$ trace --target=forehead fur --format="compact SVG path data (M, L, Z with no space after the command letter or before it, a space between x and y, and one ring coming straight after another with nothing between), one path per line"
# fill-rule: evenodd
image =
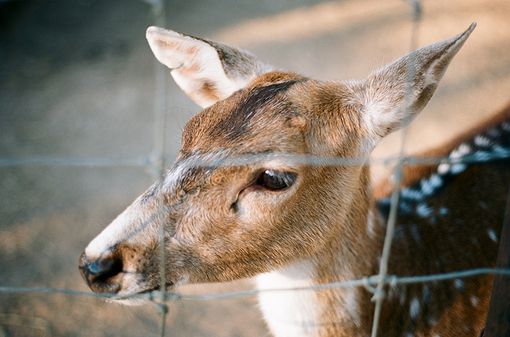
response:
M291 121L298 116L297 110L289 93L290 89L298 83L307 82L306 78L294 74L273 72L259 77L247 87L236 92L227 99L220 101L193 117L188 123L183 131L182 146L182 152L187 153L197 151L208 152L213 149L234 147L239 150L249 147L253 150L269 150L262 147L266 146L273 150L279 150L274 148L276 137L284 138L290 136L286 133L296 133ZM256 149L251 147L256 145Z
M302 91L295 98L295 104L301 107L308 125L307 141L310 152L316 155L333 156L357 156L360 148L369 136L362 120L364 109L363 105L353 93L353 83L310 81Z
M313 81L292 73L271 72L257 78L247 87L236 92L228 98L217 103L198 114L190 120L183 131L182 146L182 153L207 152L220 148L228 148L240 152L258 152L262 151L285 152L309 152L326 155L332 155L345 152L339 151L340 147L352 149L357 148L357 136L360 131L360 107L353 102L350 87L341 83Z

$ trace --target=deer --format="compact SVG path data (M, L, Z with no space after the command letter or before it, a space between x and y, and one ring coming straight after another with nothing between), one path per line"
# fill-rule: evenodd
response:
M373 72L363 80L321 81L278 69L259 60L249 52L220 43L156 27L149 27L145 35L156 59L168 68L177 85L203 109L186 123L176 160L160 180L153 184L91 241L80 256L79 269L88 286L96 293L114 295L128 304L141 301L129 297L188 284L231 281L243 278L255 278L260 309L270 331L276 337L310 337L369 336L374 315L373 294L364 287L328 288L319 291L273 292L266 289L303 288L377 275L389 211L389 197L396 187L389 179L376 186L371 184L369 155L382 138L408 124L429 102L449 64L476 27L474 23L462 33L416 50ZM394 240L387 274L399 276L425 275L494 266L510 177L508 155L492 160L491 154L509 153L510 145L510 106L444 145L420 155L445 157L460 160L422 165L405 164L403 168ZM473 277L406 285L386 290L379 327L382 336L479 336L484 326L493 279L490 274ZM295 157L360 158L359 164L315 165L305 161L291 160ZM228 165L217 164L241 156L254 156L252 161L233 161ZM161 250L164 254L164 278L160 277ZM461 161L467 156L481 159L471 163Z

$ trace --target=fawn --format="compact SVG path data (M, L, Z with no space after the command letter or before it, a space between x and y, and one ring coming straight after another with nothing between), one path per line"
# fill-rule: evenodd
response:
M244 51L218 43L155 27L148 27L147 39L156 58L170 69L174 80L203 110L190 120L183 131L181 148L175 162L161 181L154 184L97 236L86 248L80 259L80 272L94 292L123 295L149 292L160 288L160 249L165 251L166 287L202 282L220 282L255 276L258 289L304 287L377 275L388 213L388 195L392 189L390 183L371 189L367 159L380 139L408 122L423 109L433 94L449 63L475 28L474 23L464 33L420 49L382 68L360 81L324 82L277 70ZM510 175L508 158L469 165L462 163L405 167L396 229L389 269L391 275L418 275L447 272L494 265ZM383 336L478 336L484 324L492 282L491 275L449 281L402 286L387 292L379 328ZM369 336L374 308L370 293L364 287L292 292L260 292L260 307L271 331L276 337L293 336ZM492 153L509 151L510 145L510 111L509 107L486 124L427 154L460 158L471 155L487 158ZM291 159L293 155L326 157L361 158L359 165L313 165ZM215 165L243 155L260 155L257 160L226 165Z

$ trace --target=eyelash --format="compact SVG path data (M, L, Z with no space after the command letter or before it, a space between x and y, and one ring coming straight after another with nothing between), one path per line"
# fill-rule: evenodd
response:
M271 191L277 191L284 190L288 188L293 185L296 180L297 175L295 173L289 172L267 169L260 173L255 182L254 185L259 186Z
M297 176L295 173L267 169L258 174L257 179L250 185L256 187L270 191L281 191L287 189L295 183ZM230 208L235 212L239 211L238 210L238 196L235 201L231 204Z

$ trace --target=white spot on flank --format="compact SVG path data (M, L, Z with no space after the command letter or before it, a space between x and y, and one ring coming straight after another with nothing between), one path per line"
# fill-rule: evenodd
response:
M438 173L442 175L447 174L450 170L450 165L447 163L442 163L440 164L439 164L437 169Z
M442 216L444 216L448 214L449 212L447 208L443 207L442 206L439 210L439 214Z
M442 179L439 175L435 174L434 174L430 176L429 181L431 185L432 185L434 189L436 189L442 185L443 183Z
M418 317L420 310L420 304L419 300L415 297L411 300L409 311L410 311L410 315L413 320L416 320Z
M499 241L498 240L498 238L496 232L492 229L491 228L487 230L488 235L491 240L495 242Z
M450 158L453 159L458 159L466 155L471 152L471 149L469 145L463 143L463 144L460 145L454 150L450 153Z
M423 179L420 184L421 188L421 189L425 195L429 195L433 193L434 189L433 185L430 183L428 179Z
M454 285L456 289L463 289L464 287L464 281L460 279L455 279L454 281Z
M491 143L490 139L484 136L480 135L479 135L475 137L474 140L475 145L482 147L487 147L491 145Z
M423 194L420 192L409 188L405 188L401 190L401 194L403 198L414 200L420 200L423 198Z
M468 144L464 143L463 143L459 145L457 149L459 153L461 153L462 156L466 155L470 153L472 149L471 148Z
M472 306L477 306L479 302L479 298L475 296L471 296L470 299L470 303L471 301Z
M432 210L426 203L420 203L416 208L417 213L420 217L425 218L431 215L433 211Z
M457 174L462 172L467 168L466 164L461 163L457 163L457 164L452 165L450 170L452 174Z

